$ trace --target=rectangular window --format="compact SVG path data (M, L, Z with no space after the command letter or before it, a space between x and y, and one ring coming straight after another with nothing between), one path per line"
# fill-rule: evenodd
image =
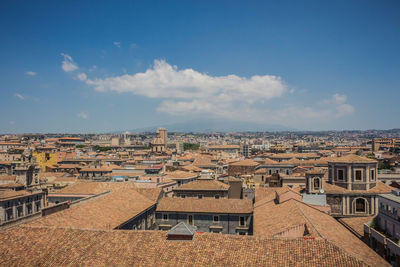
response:
M162 217L163 222L164 221L168 221L168 214L163 214Z
M185 198L187 196L183 194L182 193L181 198Z
M188 223L189 225L193 225L193 215L188 215Z
M198 196L198 199L202 199L203 197L202 193L201 195L200 193Z
M219 223L219 216L213 216L213 222L215 223Z
M362 179L362 171L360 170L356 170L355 173L355 180L357 181L361 181Z
M374 181L372 180L375 180L375 170L371 170L370 179L370 180Z
M342 170L338 170L338 180L343 180L344 178L344 171Z
M219 195L215 195L215 199L219 199L221 197Z
M239 226L245 226L246 224L245 217L244 216L240 216L239 221Z

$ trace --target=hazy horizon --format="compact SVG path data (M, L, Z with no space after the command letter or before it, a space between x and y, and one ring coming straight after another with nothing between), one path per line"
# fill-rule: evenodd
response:
M317 131L351 129L394 129L400 127L400 31L400 2L396 1L313 1L203 1L199 2L163 1L130 2L122 1L99 1L95 3L76 1L61 2L45 1L26 2L18 1L3 1L0 19L3 36L0 46L0 87L1 91L0 106L0 133L55 132L111 132L156 127L160 125L182 125L207 120L225 123L226 129L288 129ZM201 126L192 125L189 129Z

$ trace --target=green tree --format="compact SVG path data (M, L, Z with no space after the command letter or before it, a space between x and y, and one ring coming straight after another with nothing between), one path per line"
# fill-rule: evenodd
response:
M183 145L184 151L189 150L198 150L199 148L199 144L191 143L184 143Z

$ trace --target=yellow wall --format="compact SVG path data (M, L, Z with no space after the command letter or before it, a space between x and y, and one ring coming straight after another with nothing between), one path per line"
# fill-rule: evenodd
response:
M36 162L39 166L43 172L46 171L46 166L51 166L57 164L58 162L57 154L56 153L38 152L33 152L33 156L36 158Z

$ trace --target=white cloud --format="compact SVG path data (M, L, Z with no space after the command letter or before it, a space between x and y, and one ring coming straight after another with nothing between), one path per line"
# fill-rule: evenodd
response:
M347 98L347 96L346 95L334 94L333 96L333 100L338 104L342 104L346 102Z
M32 76L34 76L38 73L31 71L27 71L26 74Z
M77 76L77 77L80 81L84 81L87 80L87 75L84 73L79 73Z
M18 93L15 93L14 96L21 100L24 100L26 98L24 96Z
M78 113L77 116L78 118L85 119L85 120L89 118L89 114L85 111L82 111Z
M78 68L77 64L73 61L72 57L66 54L62 53L61 54L63 57L64 58L62 62L62 69L66 72L71 72L77 70Z
M295 127L302 127L302 123L311 123L328 122L333 119L347 116L354 113L354 107L347 103L347 95L334 94L330 99L320 101L313 99L302 105L297 99L290 101L286 98L295 98L296 90L289 88L279 76L267 75L255 75L248 78L235 75L213 76L189 68L181 70L169 64L164 60L155 60L153 65L144 72L133 74L126 74L105 78L97 78L91 79L82 73L79 79L100 92L106 92L129 93L155 99L160 99L162 103L157 107L157 111L176 116L207 116L262 123L273 123Z
M337 106L336 109L337 112L335 116L337 117L341 117L349 115L354 113L355 110L353 106L349 104L344 103Z
M14 121L10 121L9 124L11 125L15 125L15 122Z
M113 42L114 45L119 48L121 47L121 42Z
M212 76L190 69L178 70L176 66L172 66L163 60L155 60L154 66L143 73L138 73L131 75L127 74L120 76L102 79L86 80L87 84L92 85L98 91L115 91L120 93L127 92L152 98L183 99L193 100L192 98L206 100L210 98L217 98L224 101L248 101L253 102L257 100L279 97L286 91L286 86L280 77L268 75L260 76L253 76L250 78L240 77L235 75L221 76Z

